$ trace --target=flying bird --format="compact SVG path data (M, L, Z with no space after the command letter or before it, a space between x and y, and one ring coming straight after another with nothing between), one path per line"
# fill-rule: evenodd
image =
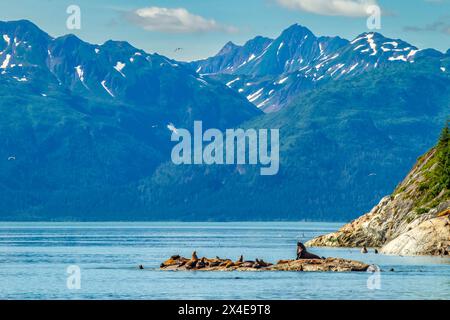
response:
M175 49L174 52L178 52L183 50L183 48L179 47Z
M170 122L167 126L168 129L172 132L176 134L178 134L178 131L176 127L171 123Z

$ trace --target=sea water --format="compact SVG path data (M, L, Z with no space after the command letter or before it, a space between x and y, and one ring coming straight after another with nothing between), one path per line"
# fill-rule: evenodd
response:
M159 271L159 265L171 255L178 254L189 257L194 249L201 256L237 259L242 253L245 259L252 260L259 258L272 262L282 259L295 258L297 239L304 242L316 236L337 230L341 224L327 223L293 222L190 223L124 223L0 223L0 299L450 299L450 259L437 257L407 257L376 255L371 251L365 255L354 249L313 248L312 252L325 257L340 257L358 260L379 266L382 271L378 274L369 273L297 272L167 272ZM70 266L74 266L79 272L79 287L68 286L68 278L72 277ZM374 287L373 276L379 276ZM138 265L142 265L146 268L140 271Z

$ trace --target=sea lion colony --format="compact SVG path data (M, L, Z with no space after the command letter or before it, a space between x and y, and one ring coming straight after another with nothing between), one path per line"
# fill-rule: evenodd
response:
M266 262L261 259L256 259L255 261L245 260L242 255L235 261L229 259L198 257L197 252L194 251L190 259L176 255L173 256L159 266L161 270L170 271L334 271L338 272L359 271L367 271L369 265L356 261L337 258L321 258L306 251L306 248L299 242L297 253L297 260L281 260L274 264Z

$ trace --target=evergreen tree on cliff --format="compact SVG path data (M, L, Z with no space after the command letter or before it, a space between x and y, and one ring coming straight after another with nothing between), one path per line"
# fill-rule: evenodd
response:
M439 142L437 147L437 151L438 165L436 171L437 178L439 179L439 184L446 189L450 189L450 135L449 124L450 120L448 120L445 127L442 131Z

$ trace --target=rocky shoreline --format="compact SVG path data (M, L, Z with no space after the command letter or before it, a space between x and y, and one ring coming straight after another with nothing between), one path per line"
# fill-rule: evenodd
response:
M370 212L347 224L336 232L318 237L307 242L306 247L369 247L378 248L380 253L394 255L414 256L419 255L450 256L450 180L448 167L450 151L449 131L447 126L438 145L420 158L411 171L404 180L396 189L393 194L382 199Z
M265 271L280 271L315 272L364 272L368 270L370 266L362 262L338 258L309 259L287 260L279 260L276 264L268 263L262 260L256 259L256 261L245 261L242 256L235 262L230 259L222 259L218 257L212 259L204 257L198 258L195 251L190 259L182 257L178 255L173 256L160 265L160 269L166 271L221 271L225 272L238 271L246 272Z

